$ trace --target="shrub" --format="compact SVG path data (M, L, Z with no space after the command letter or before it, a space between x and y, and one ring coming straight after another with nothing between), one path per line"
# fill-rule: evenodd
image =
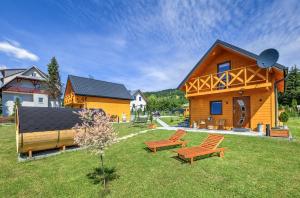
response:
M289 115L285 112L282 112L279 117L279 120L284 123L288 123L287 122L289 118Z

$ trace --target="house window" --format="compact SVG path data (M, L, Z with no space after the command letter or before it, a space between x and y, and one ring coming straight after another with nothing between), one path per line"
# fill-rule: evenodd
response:
M142 97L139 97L139 101L141 101Z
M44 98L40 97L39 96L38 101L39 103L43 103L44 102Z
M222 113L222 101L211 101L210 104L210 114L213 115L221 115Z
M32 72L31 76L32 75L34 77L38 76L37 75L36 72Z
M219 77L221 77L224 73L226 71L231 70L231 65L229 61L226 62L222 63L221 63L217 65L218 78ZM219 83L219 89L224 89L225 87L226 86L222 83ZM226 74L223 78L222 76L222 82L226 83ZM228 80L229 82L230 80L230 75Z

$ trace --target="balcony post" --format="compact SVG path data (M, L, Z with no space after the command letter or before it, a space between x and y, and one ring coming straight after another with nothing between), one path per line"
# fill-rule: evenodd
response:
M247 86L247 68L245 66L244 71L244 85Z
M210 74L210 89L212 92L213 85L213 81L212 74Z
M200 80L198 76L197 81L197 91L199 94L200 89L199 91L200 87Z
M228 89L229 79L228 71L224 71L226 72L226 89L227 87Z

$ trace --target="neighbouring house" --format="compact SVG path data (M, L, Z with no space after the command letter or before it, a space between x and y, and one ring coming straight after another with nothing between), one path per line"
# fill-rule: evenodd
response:
M146 98L143 93L139 90L134 90L130 91L130 92L132 99L130 103L130 107L131 111L134 111L140 109L143 111L145 110L147 103Z
M277 92L284 92L285 83L284 79L288 71L286 67L277 63L273 67L265 69L258 67L256 61L258 55L245 50L225 42L217 40L179 85L178 89L184 91L186 97L189 101L189 105L190 122L191 126L204 124L206 122L213 122L214 128L218 128L218 121L225 122L225 129L246 129L257 130L257 125L261 124L265 125L270 124L271 128L278 124L278 117Z
M83 108L100 109L104 110L106 114L117 118L121 121L130 121L130 104L131 96L129 92L123 84L119 84L115 83L98 80L90 78L79 77L77 76L69 75L67 81L64 97L64 105L68 107L77 108Z
M13 114L14 109L14 105L17 98L19 99L21 106L42 107L55 107L59 106L59 101L51 99L48 93L47 88L47 74L46 74L36 67L34 66L27 69L0 69L2 75L1 80L1 89L0 87L2 102L2 110L3 116L8 116Z

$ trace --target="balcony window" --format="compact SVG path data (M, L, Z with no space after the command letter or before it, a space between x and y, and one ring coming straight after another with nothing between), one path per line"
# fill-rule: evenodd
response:
M221 63L217 65L218 78L219 77L221 77L224 73L226 71L231 70L231 66L229 61L226 62L222 63ZM219 84L219 89L223 89L225 88L224 84L220 83ZM222 79L223 82L226 83L226 74ZM228 80L230 80L229 78Z
M210 114L213 115L221 115L222 113L222 101L211 101L210 104Z

